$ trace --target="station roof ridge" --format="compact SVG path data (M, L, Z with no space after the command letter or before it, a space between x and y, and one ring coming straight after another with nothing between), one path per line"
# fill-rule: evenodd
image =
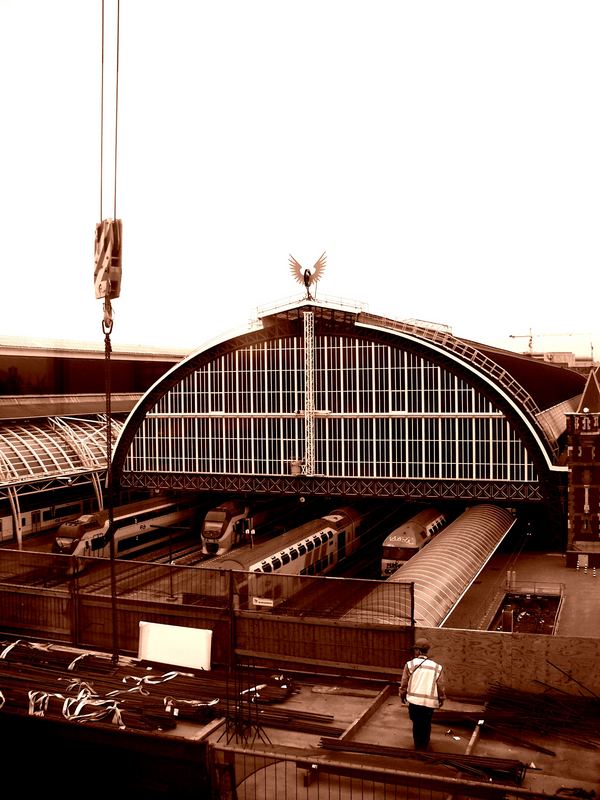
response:
M258 318L263 319L272 316L284 316L306 309L339 311L346 315L354 315L357 322L375 323L394 331L409 332L454 350L462 345L481 354L482 359L488 359L498 365L498 371L504 371L513 377L533 399L539 410L546 410L565 402L565 391L552 391L552 386L547 386L550 375L555 382L559 374L561 384L568 383L574 386L569 398L578 397L583 389L584 381L580 372L560 364L533 359L527 355L460 336L456 336L448 324L411 318L402 318L385 314L376 314L370 311L366 303L323 295L318 298L289 298L258 308Z

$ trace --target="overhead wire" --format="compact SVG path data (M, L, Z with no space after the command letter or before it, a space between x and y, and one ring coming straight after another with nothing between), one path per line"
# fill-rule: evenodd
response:
M101 100L100 105L100 193L99 218L102 219L103 205L103 179L104 157L104 62L105 21L104 4L104 0L102 0L101 25L101 87L100 96Z

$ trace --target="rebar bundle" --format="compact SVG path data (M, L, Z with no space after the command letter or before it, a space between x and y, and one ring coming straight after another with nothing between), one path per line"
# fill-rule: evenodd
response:
M342 732L331 726L332 716L277 709L271 706L286 700L294 690L293 683L281 674L262 676L254 668L239 671L217 670L192 672L125 658L116 663L109 656L80 652L56 646L18 640L13 642L0 642L0 713L53 717L79 723L90 723L151 731L172 730L181 720L202 724L221 717L234 722L238 730L268 726L312 733L338 735Z
M600 700L592 696L574 695L562 693L550 686L546 693L531 693L511 688L502 684L493 684L489 692L486 713L486 720L491 713L504 726L533 732L543 737L555 737L589 749L597 749L600 745L600 727L597 722L600 717Z
M372 756L390 757L396 761L402 759L417 759L454 768L475 780L483 780L487 782L493 780L513 783L517 785L521 784L526 772L526 765L517 760L458 754L456 753L424 752L408 749L361 742L327 738L323 737L320 741L320 746L326 749L341 751L361 753Z
M434 716L433 722L447 727L451 725L473 727L479 724L483 732L488 731L515 744L554 756L554 751L539 743L536 739L546 740L550 738L561 740L586 749L598 749L600 745L600 727L597 722L600 717L600 700L590 696L560 694L557 690L546 693L530 693L500 684L493 684L488 693L484 711L468 712L439 709Z

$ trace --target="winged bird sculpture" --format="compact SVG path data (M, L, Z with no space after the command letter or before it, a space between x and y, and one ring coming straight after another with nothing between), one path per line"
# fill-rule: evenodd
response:
M299 262L290 254L289 261L290 270L297 282L304 285L306 289L306 299L310 300L314 299L310 291L310 286L316 283L320 278L326 266L326 255L324 251L323 253L314 265L312 269L308 268L303 268Z

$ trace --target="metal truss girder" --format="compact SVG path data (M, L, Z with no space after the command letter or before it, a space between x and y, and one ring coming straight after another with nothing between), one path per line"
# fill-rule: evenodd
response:
M305 448L303 472L310 477L314 474L315 454L315 410L314 387L314 315L308 311L304 313L304 348L305 370L305 384L304 399L305 409L304 416L305 430L304 434L305 440Z
M18 484L13 483L9 486L0 486L0 498L7 498L12 490L16 491L21 496L32 494L40 494L44 492L59 489L70 488L96 482L101 479L102 474L95 471L87 471L80 473L70 474L67 476L58 476L45 478L37 481L32 480Z
M57 434L65 440L77 454L84 466L88 468L93 468L98 466L97 461L85 438L89 439L89 433L87 437L83 437L80 432L75 429L64 419L60 417L51 417L48 421L51 426L57 431Z
M449 500L521 502L539 503L549 500L541 485L533 483L451 481L427 481L327 478L302 475L290 476L257 477L226 474L211 475L140 473L124 472L121 477L121 485L125 488L170 489L186 491L231 492L246 494L264 493L277 494L297 494L313 496L366 497L399 498L407 500Z

